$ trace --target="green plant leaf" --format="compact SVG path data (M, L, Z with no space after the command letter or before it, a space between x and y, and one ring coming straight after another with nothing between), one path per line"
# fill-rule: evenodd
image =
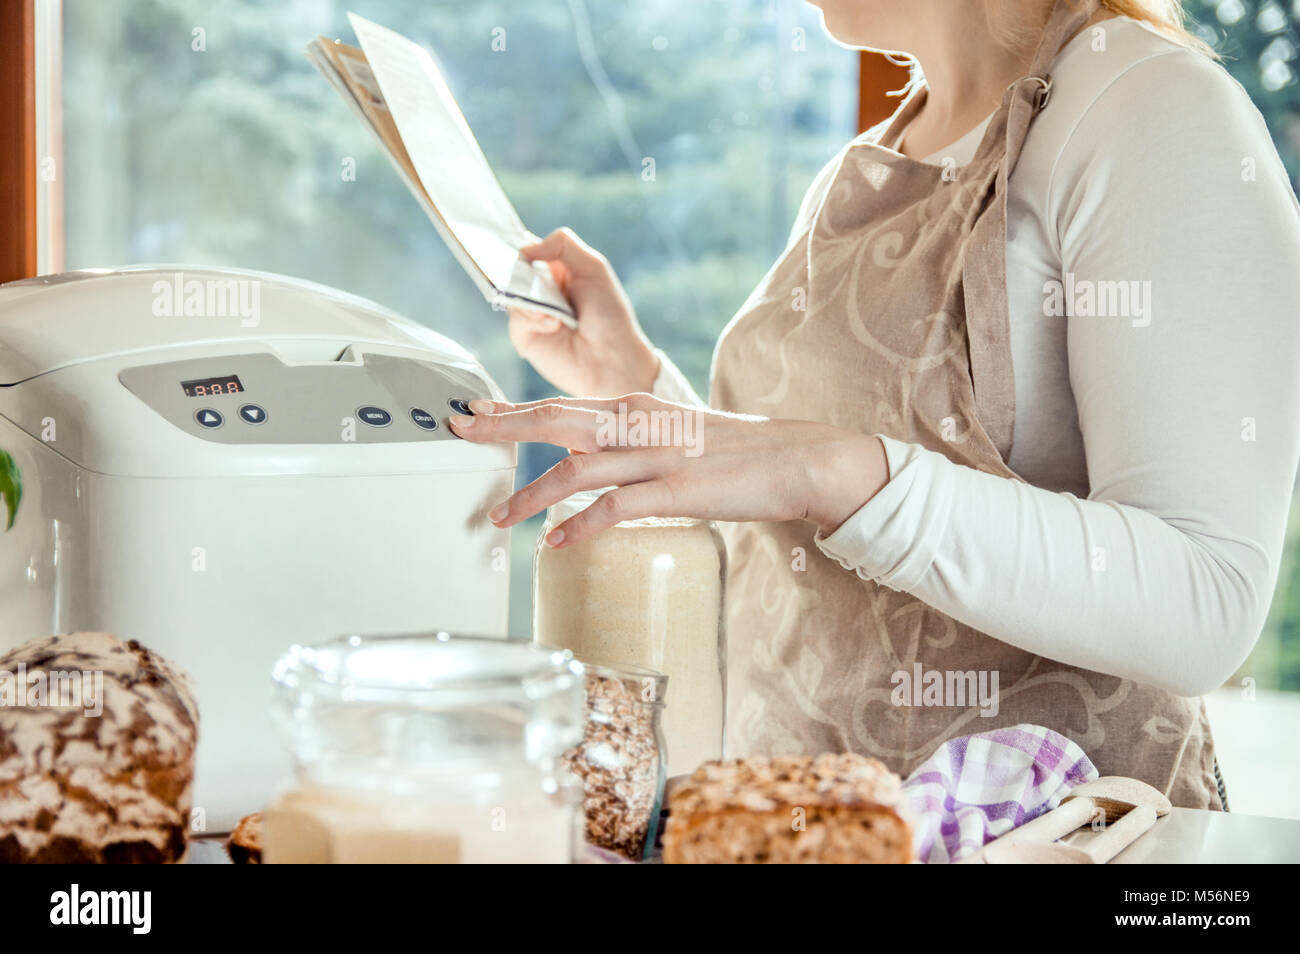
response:
M22 494L21 474L16 463L10 454L4 451L0 451L0 495L4 500L7 511L7 518L6 531L13 526L16 514Z

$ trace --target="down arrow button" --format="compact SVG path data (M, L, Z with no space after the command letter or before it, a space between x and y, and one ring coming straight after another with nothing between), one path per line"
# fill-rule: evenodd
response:
M239 409L239 414L242 420L251 425L259 425L263 423L267 420L267 413L261 406L254 404L244 404Z

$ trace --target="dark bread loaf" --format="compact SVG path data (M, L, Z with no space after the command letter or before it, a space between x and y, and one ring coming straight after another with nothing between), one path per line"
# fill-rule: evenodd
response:
M181 861L186 850L197 735L197 710L189 680L179 669L134 641L124 642L106 633L79 633L36 639L0 656L0 863L152 863Z
M263 822L261 813L254 813L243 818L237 825L226 843L227 852L234 864L262 864L262 836Z
M854 754L825 754L814 757L755 758L705 763L669 797L670 812L664 836L665 863L909 863L912 859L912 831L904 817L900 779L877 760Z

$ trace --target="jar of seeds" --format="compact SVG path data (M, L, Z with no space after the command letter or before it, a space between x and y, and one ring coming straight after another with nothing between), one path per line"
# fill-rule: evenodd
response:
M666 675L644 668L585 661L585 727L583 741L563 754L561 764L582 781L586 843L635 862L646 859L653 849L660 813L665 777L666 755L660 718L665 705Z

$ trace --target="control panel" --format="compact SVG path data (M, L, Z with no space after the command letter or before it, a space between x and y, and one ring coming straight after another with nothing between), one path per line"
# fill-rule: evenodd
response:
M347 442L372 443L456 440L447 423L448 416L469 413L469 400L492 397L487 383L472 371L401 356L363 354L360 362L289 365L270 352L206 357L124 368L118 375L119 382L169 422L207 441L237 444L321 444Z

